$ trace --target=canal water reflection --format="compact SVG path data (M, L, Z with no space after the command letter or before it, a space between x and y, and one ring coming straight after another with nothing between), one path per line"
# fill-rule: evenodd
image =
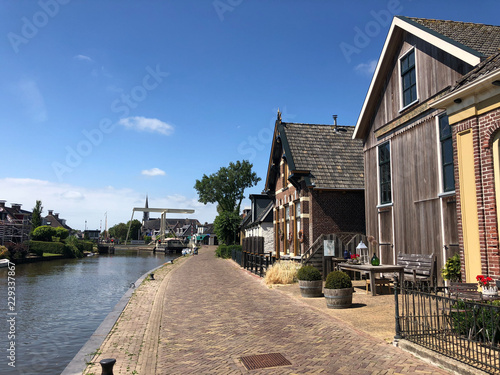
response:
M77 260L69 259L18 265L15 268L15 295L16 299L15 340L8 339L11 328L8 306L7 285L8 271L5 267L0 269L0 315L2 319L0 326L0 374L60 374L113 308L134 281L146 272L178 256L134 250L116 250L115 255L101 255ZM8 354L12 340L15 344L15 368L9 366Z

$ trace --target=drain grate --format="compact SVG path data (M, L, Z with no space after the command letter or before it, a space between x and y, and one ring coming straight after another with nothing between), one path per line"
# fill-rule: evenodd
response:
M251 370L258 369L281 366L286 366L291 364L282 354L278 353L270 353L268 354L253 355L240 358L247 370Z

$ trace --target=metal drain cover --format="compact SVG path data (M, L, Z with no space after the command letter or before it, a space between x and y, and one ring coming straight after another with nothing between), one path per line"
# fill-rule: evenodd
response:
M291 364L282 354L278 353L270 353L268 354L253 355L240 358L247 370L251 370L258 369L281 366L286 366Z

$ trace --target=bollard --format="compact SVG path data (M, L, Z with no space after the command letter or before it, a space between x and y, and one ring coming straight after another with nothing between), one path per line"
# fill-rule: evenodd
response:
M150 276L150 280L155 280L154 277L154 273L151 273Z
M113 375L113 367L116 362L116 359L104 359L100 361L100 362L102 369L102 375Z

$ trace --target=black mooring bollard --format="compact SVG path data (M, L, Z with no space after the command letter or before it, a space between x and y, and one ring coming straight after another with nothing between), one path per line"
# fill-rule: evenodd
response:
M154 273L151 273L150 276L150 280L155 280L154 277Z
M102 375L113 375L113 367L116 362L116 359L111 359L113 358L109 359L104 359L100 361L100 362L102 369Z

